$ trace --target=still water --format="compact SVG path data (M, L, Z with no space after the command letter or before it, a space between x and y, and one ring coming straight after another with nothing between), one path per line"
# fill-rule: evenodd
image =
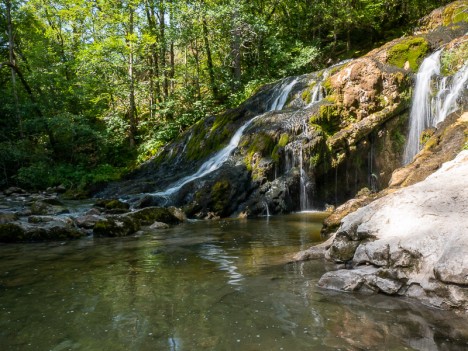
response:
M170 351L227 350L258 351L289 350L468 350L468 318L458 317L450 313L428 309L404 300L382 296L369 297L318 290L316 283L327 267L321 262L287 263L287 256L320 240L319 232L323 215L318 213L302 213L293 215L251 220L235 220L188 223L168 229L143 233L139 236L115 239L86 239L72 242L13 245L0 245L0 350L143 350Z

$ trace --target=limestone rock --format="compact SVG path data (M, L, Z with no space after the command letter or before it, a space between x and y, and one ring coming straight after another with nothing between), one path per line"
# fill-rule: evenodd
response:
M468 311L468 189L465 184L468 177L468 151L462 151L454 160L443 164L441 168L421 182L396 191L369 204L344 218L333 242L327 252L327 257L339 263L347 259L349 264L356 268L349 270L342 270L325 274L320 281L320 286L338 290L381 291L387 294L397 294L416 298L425 303L442 308L455 308Z

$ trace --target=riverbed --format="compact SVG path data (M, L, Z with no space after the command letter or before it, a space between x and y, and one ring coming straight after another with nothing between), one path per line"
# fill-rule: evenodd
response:
M78 241L28 244L0 245L0 350L135 350L182 351L213 350L218 351L329 350L468 350L468 318L425 307L407 300L384 296L366 296L325 291L316 287L317 281L326 270L335 268L322 262L288 263L290 255L319 241L321 224L324 214L313 212L254 219L190 222L167 229L144 232L132 237L107 239L86 238Z

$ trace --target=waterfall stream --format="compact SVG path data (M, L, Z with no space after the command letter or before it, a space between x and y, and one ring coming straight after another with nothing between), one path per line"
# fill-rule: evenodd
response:
M404 155L403 163L406 164L410 163L421 148L421 143L420 138L423 131L430 127L435 127L447 117L451 113L458 109L457 100L461 92L466 88L466 84L468 80L468 62L452 77L440 77L440 64L441 50L435 52L425 59L418 70L412 104L409 123L409 130ZM438 84L433 83L438 79Z
M178 192L183 186L193 181L203 177L219 169L228 159L232 152L236 149L245 130L256 120L262 117L268 112L282 110L292 89L297 82L297 78L292 79L288 78L277 84L270 99L272 102L267 108L265 113L256 116L245 123L238 129L229 142L224 148L216 153L201 165L199 169L193 174L185 177L177 181L164 191L153 193L152 195L156 196L167 197Z

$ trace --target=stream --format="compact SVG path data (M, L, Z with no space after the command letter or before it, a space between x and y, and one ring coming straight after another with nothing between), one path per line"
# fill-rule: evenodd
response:
M148 231L133 237L106 239L89 238L68 242L0 245L0 350L156 350L160 351L205 350L227 351L318 350L466 350L468 346L468 317L457 316L452 313L426 308L410 301L381 295L367 296L324 291L315 286L319 278L327 269L334 269L321 262L287 263L287 256L320 241L322 214L312 212L256 219L190 222L164 230Z

